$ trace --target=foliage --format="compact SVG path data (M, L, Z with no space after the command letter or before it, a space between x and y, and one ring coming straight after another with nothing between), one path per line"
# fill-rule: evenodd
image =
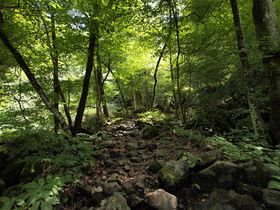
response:
M189 152L185 152L182 157L181 159L186 162L187 162L188 167L190 168L194 168L197 163L202 161L202 159L195 155Z
M49 175L45 178L40 178L36 181L29 182L21 186L20 190L20 194L19 194L14 197L0 197L0 208L4 210L12 209L14 207L24 209L53 209L53 205L59 204L61 201L60 193L64 192L64 186L72 180L72 176L53 176Z
M152 123L158 123L163 122L167 119L167 115L163 113L156 109L151 109L153 110L147 111L148 112L138 114L138 116L142 122L154 124Z
M24 209L38 209L40 205L42 209L50 209L49 206L60 202L60 196L59 192L63 192L63 187L70 181L74 181L76 174L80 171L88 168L94 166L94 158L97 154L97 148L94 142L97 137L84 134L71 139L66 133L55 134L42 130L36 131L7 132L0 137L1 147L1 151L10 156L8 159L16 160L19 162L38 164L44 168L38 175L42 177L34 181L20 186L20 189L16 191L12 191L3 198L0 199L4 203L3 210L14 204L23 208Z
M180 136L186 136L190 138L191 139L199 139L203 138L203 135L197 131L189 129L186 130L184 127L175 127L172 132L172 133L177 135Z

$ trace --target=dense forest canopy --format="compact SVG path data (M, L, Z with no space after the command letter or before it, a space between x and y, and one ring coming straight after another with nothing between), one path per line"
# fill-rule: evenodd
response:
M271 116L279 116L274 101L278 101L277 88L269 75L271 70L266 58L277 58L279 45L277 24L267 26L276 28L272 37L275 46L272 51L268 49L271 45L266 45L264 50L262 44L270 34L260 32L261 23L258 23L258 15L253 15L253 2L240 0L237 8L240 18L243 42L238 42L239 37L236 31L233 8L230 1L210 0L187 1L175 0L144 0L122 1L117 0L89 1L46 0L42 1L32 1L2 0L1 5L1 54L0 58L1 78L1 130L39 128L52 129L56 131L60 128L74 136L81 131L82 127L87 128L82 122L91 121L92 127L87 129L95 129L107 118L119 115L128 116L155 108L165 112L174 113L183 124L190 128L206 128L220 133L228 132L232 129L244 129L266 139L274 145L279 143L278 130L278 121ZM246 57L250 68L242 63L242 50L246 50ZM274 2L276 11L268 11L276 16L280 9L279 2ZM263 7L255 0L254 7ZM272 78L278 77L277 69ZM237 43L243 43L242 47Z
M0 209L142 209L280 209L280 38L279 33L280 1L267 0L63 0L0 0Z

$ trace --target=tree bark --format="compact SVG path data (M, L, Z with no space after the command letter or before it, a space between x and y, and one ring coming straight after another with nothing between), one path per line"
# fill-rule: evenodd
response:
M4 30L4 19L1 10L0 11L0 37L3 42L5 45L13 55L14 57L17 61L20 66L23 70L30 82L33 87L39 95L42 100L46 106L54 115L59 121L63 130L67 133L71 135L71 133L69 127L65 121L65 120L62 114L60 113L49 99L40 85L37 81L36 79L20 53L17 50L11 43L8 38Z
M256 33L257 38L259 42L259 47L262 54L262 60L265 71L268 79L269 85L270 108L269 131L269 143L276 145L280 143L280 84L280 50L279 34L277 24L277 19L275 9L275 5L274 0L253 0L253 15Z
M51 27L52 41L53 59L52 57L53 65L53 71L54 79L53 77L54 93L54 106L55 106L58 111L59 109L59 95L60 91L59 78L59 65L58 63L59 59L58 48L57 50L56 29L55 17L52 11L51 13ZM54 131L57 132L58 132L59 128L59 122L57 118L55 116L54 118Z
M239 52L239 55L242 66L245 81L247 89L247 96L252 122L255 134L261 137L264 137L264 127L262 119L260 114L259 107L256 97L255 89L253 85L252 77L253 77L252 71L245 43L246 43L245 40L243 32L242 23L237 0L230 0L231 4L234 21L235 29L236 33Z
M88 94L90 80L93 67L94 53L96 37L95 34L95 30L93 29L91 29L90 33L89 44L88 53L88 57L85 75L84 78L83 87L81 96L78 107L74 125L72 133L75 135L81 131L82 120L84 113L86 103Z
M154 74L154 81L155 81L154 83L153 92L151 105L152 109L154 107L155 99L156 92L157 80L158 82L157 78L157 74L161 59L162 59L164 52L166 48L166 42L163 47L157 62Z

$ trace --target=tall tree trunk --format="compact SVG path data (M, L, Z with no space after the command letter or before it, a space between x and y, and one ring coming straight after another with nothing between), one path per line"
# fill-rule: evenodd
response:
M8 38L4 30L4 19L1 10L0 11L0 37L3 42L5 45L13 55L17 61L18 63L25 73L31 84L38 94L46 106L54 115L59 121L63 130L69 134L71 135L71 133L69 127L66 122L62 114L56 108L45 93L42 88L39 84L28 66L22 56L17 50L11 43Z
M102 116L100 115L102 114L101 109L101 95L102 77L102 71L101 60L99 52L99 41L97 37L96 46L97 50L96 51L97 66L95 74L96 93L96 110L97 118L98 122L99 122Z
M158 81L157 78L157 74L161 59L162 59L164 52L166 48L166 42L163 47L157 62L154 74L154 81L155 81L154 83L153 92L151 104L151 108L153 108L155 103L156 90L157 82Z
M236 33L239 52L239 55L242 66L244 77L246 83L247 91L247 96L252 122L255 134L261 137L264 137L264 127L262 119L260 114L259 107L256 97L255 89L253 85L252 77L253 77L252 71L245 43L245 40L242 27L242 23L238 5L237 0L230 0L231 4L234 21L235 29Z
M170 23L169 28L170 32L169 30L170 35L169 46L169 54L170 70L171 74L172 88L173 95L175 108L177 118L179 118L178 102L176 93L175 84L174 70L173 66L172 55L172 43L171 39L173 37L171 36L172 30L172 12L170 7L169 12L169 19Z
M59 97L60 89L58 71L59 73L58 57L59 57L56 40L56 34L55 17L52 11L51 13L51 25L52 41L53 59L52 58L53 64L53 70L54 79L53 83L54 87L54 106L55 106L58 111L59 109ZM58 132L59 128L59 122L57 118L55 116L54 118L54 131L57 132Z
M180 36L180 32L178 20L178 13L175 9L174 7L176 7L176 2L174 1L175 6L172 5L171 1L168 1L169 7L170 5L171 10L174 20L176 32L177 51L176 64L176 78L177 90L179 105L178 109L179 108L182 118L183 123L186 123L186 117L183 104L182 96L181 92L180 79L180 66L179 62L181 53Z
M263 56L262 60L265 71L268 79L269 85L270 109L269 134L270 134L269 143L276 145L280 143L280 84L280 47L279 34L277 24L277 19L275 9L275 5L274 0L253 0L253 15L256 33L259 44L260 51L261 51Z
M88 53L88 57L86 70L84 78L83 87L81 97L79 103L79 104L76 115L73 131L74 136L75 135L80 132L82 123L82 120L84 113L86 103L88 94L90 80L93 67L94 53L96 37L95 34L95 30L92 28L91 27L90 33L89 44Z

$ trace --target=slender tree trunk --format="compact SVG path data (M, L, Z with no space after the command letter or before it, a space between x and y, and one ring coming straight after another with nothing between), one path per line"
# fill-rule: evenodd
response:
M78 107L73 130L73 134L75 135L80 132L82 123L82 120L84 113L86 103L88 94L90 80L93 67L94 53L96 37L95 34L95 30L91 28L89 41L88 56L87 65L85 74L84 79L82 92Z
M97 50L96 56L97 62L97 66L95 74L96 92L96 108L97 118L98 122L99 122L102 116L101 115L101 95L102 77L102 73L101 60L99 52L99 41L97 37L96 46Z
M63 130L69 134L71 134L69 127L65 121L65 120L62 114L56 108L45 93L42 88L39 84L28 66L24 60L22 56L17 50L11 43L8 38L4 30L4 19L1 10L0 11L0 37L3 42L5 45L13 55L17 61L18 63L25 73L30 82L33 87L37 92L42 100L46 106L54 115L59 121Z
M59 78L58 71L59 73L58 57L59 57L56 40L56 34L55 17L52 11L51 14L51 25L52 41L53 59L52 58L53 64L53 70L54 79L53 83L54 87L54 106L55 106L58 111L59 109L59 97L60 91ZM54 118L54 131L57 132L58 132L59 128L59 122L57 118L55 116Z
M259 44L260 50L263 56L262 60L269 84L270 110L269 133L270 134L269 143L276 145L280 143L280 79L280 40L279 33L277 24L277 20L274 0L253 0L253 14L256 33Z
M174 7L170 1L168 1L171 9L175 24L176 34L177 49L176 66L176 77L177 91L179 103L179 108L182 118L183 123L186 123L186 117L183 105L182 97L181 93L180 78L180 65L179 63L181 51L180 38L180 31L178 21L178 16L177 12ZM175 2L174 3L175 5Z
M179 118L178 103L176 92L175 86L175 82L174 71L172 57L172 42L171 40L172 36L171 38L172 30L172 12L170 7L169 12L169 19L170 23L169 28L170 32L169 30L170 35L169 46L169 54L170 70L171 74L172 88L173 95L175 108L177 118Z
M157 74L161 59L162 59L164 52L166 48L166 42L163 47L157 62L154 74L154 82L155 80L154 84L153 93L152 97L151 108L153 108L155 103L156 90L157 82L158 81L157 78Z
M237 0L230 0L231 4L234 21L235 29L237 38L239 53L240 60L242 65L243 72L246 84L247 90L247 95L250 111L253 126L255 134L260 135L258 136L264 137L264 127L262 119L260 114L259 107L258 103L257 102L255 90L253 84L252 78L253 76L251 67L245 43L245 40L242 27L242 23L238 5Z

